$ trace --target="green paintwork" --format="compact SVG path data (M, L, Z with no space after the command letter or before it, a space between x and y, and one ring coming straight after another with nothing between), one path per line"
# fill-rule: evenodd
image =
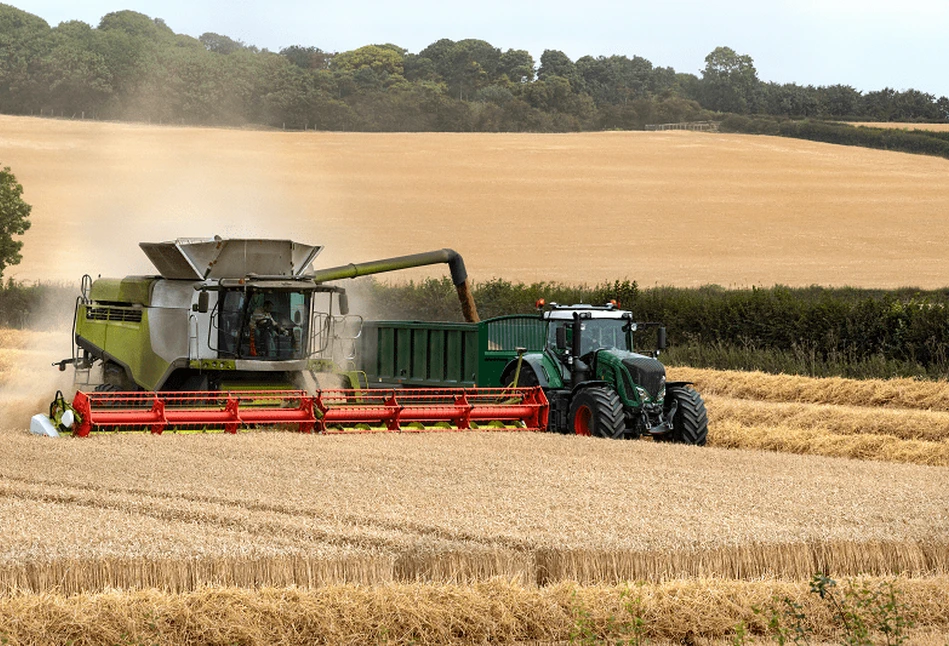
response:
M644 402L636 388L636 385L629 372L622 362L622 356L630 354L620 351L615 352L605 351L597 352L597 357L595 378L612 384L619 398L625 407L640 408ZM629 397L628 392L634 393L634 398Z
M153 277L127 277L122 279L100 278L93 282L89 298L94 302L105 303L139 304L145 306L150 305L152 288L159 278Z
M358 355L362 363L360 367L371 384L447 387L453 386L466 387L475 386L478 375L478 338L479 324L453 323L426 323L402 321L366 322L361 335L361 350Z
M148 319L148 308L141 308L79 304L78 308L75 333L77 337L98 348L109 358L129 368L136 383L146 390L154 390L159 384L169 368L170 364L152 351ZM90 312L106 313L112 320L97 319L96 313L90 318ZM114 320L118 318L137 318L141 316L140 321L128 320Z
M371 384L428 386L496 387L501 385L501 374L506 365L517 356L516 347L524 347L530 350L542 350L546 337L546 323L536 316L500 316L477 323L459 323L388 321L367 322L362 330L359 358L362 369Z

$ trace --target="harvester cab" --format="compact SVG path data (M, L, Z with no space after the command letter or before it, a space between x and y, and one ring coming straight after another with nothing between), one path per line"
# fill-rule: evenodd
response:
M603 306L551 304L540 316L546 324L546 343L541 351L526 353L509 364L502 374L502 382L516 386L542 386L550 403L550 429L560 432L615 438L632 438L650 436L660 441L671 441L692 444L705 444L707 436L707 413L701 396L686 382L667 382L665 368L658 358L666 346L666 329L657 323L634 321L633 314L611 303ZM656 345L648 355L634 350L635 336L650 329L654 330Z

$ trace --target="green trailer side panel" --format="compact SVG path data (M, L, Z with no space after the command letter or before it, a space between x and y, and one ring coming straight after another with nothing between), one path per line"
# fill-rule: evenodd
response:
M401 321L378 321L365 323L360 339L359 366L364 371L371 386L471 387L476 384L478 364L478 326L474 324L433 322L429 323Z
M517 347L523 347L529 352L542 352L545 346L547 324L538 315L513 315L497 317L479 323L479 342L480 364L478 368L478 385L486 387L502 386L501 378L504 367L511 361L517 358Z
M519 315L493 318L477 324L467 323L384 321L367 322L363 329L358 360L371 385L382 386L404 385L409 386L447 387L470 386L494 387L501 386L501 374L505 366L517 357L516 348L524 347L530 352L542 352L546 339L546 324L539 316Z
M430 378L437 381L444 381L446 377L447 360L446 349L446 337L449 331L443 330L433 329L429 331L428 348L428 370Z

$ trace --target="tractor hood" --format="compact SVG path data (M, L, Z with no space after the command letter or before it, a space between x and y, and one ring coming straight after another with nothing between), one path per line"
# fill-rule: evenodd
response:
M311 264L323 247L302 244L287 240L251 239L227 239L216 236L202 239L180 238L174 241L155 243L139 243L142 249L165 279L198 280L232 278L239 278L249 275L299 277L311 269Z
M622 362L623 366L628 370L634 382L644 389L653 400L660 396L664 389L666 378L665 366L656 359L642 354L618 350L614 350L610 352Z

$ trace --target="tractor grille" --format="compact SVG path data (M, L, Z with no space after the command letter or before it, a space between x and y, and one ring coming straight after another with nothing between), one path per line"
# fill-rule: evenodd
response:
M635 356L622 359L624 365L630 373L634 382L641 387L646 390L651 398L657 397L664 384L665 378L665 370L663 365L655 359L644 356ZM632 396L634 393L628 393Z
M140 323L142 320L142 309L136 308L115 307L107 306L102 306L98 307L88 307L86 310L86 319L92 321L129 322Z

